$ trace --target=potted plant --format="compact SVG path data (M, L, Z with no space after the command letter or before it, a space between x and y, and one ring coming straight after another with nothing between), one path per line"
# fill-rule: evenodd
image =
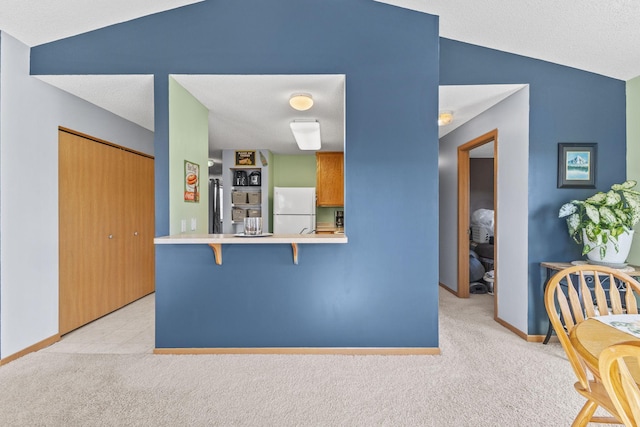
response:
M637 182L633 180L629 180L621 184L614 184L608 192L599 192L584 200L574 200L562 206L559 213L560 218L566 217L569 235L579 244L584 244L582 254L595 263L614 264L623 264L626 260L630 249L634 231L633 227L640 219L640 192L634 190Z

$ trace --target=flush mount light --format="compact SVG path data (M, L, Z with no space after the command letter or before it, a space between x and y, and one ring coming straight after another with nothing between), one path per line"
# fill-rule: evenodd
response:
M310 94L302 93L294 94L290 97L289 102L291 107L299 111L304 111L308 110L313 106L314 102L312 97Z
M291 129L297 144L301 150L319 150L321 147L320 126L318 121L314 120L295 120L290 123Z
M449 111L443 111L439 113L438 120L438 126L444 126L450 124L453 120L453 112Z
M214 160L210 159L208 161L208 167L210 167L214 166L215 163Z

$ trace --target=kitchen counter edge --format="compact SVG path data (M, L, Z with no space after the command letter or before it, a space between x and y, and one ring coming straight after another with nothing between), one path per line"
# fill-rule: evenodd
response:
M276 234L269 236L244 237L231 234L180 234L176 235L162 236L154 238L154 244L289 244L293 243L302 244L341 244L348 243L347 235L341 234Z

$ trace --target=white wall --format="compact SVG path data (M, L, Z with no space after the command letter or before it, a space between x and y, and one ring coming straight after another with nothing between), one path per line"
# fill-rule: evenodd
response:
M525 87L477 117L443 137L440 141L439 154L439 213L440 223L439 282L457 291L457 148L462 145L494 129L498 128L497 215L497 276L499 285L498 296L498 317L523 332L527 333L528 291L527 237L528 221L528 158L529 136L529 87Z
M62 126L149 154L153 154L153 133L49 85L29 75L29 48L6 33L0 33L0 170L0 359L9 356L58 333L58 126Z

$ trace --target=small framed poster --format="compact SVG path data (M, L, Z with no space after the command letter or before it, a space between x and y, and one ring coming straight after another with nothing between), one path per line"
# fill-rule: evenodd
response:
M558 143L558 188L595 188L595 180L597 153L597 143Z
M199 203L199 165L195 163L185 160L184 163L184 202Z
M256 166L256 150L244 150L242 151L235 151L235 166Z

